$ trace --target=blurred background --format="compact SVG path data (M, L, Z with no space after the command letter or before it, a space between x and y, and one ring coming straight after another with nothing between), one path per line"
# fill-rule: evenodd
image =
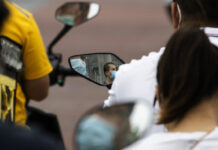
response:
M173 31L171 24L164 8L165 4L164 0L94 0L101 4L101 12L96 18L72 29L54 48L54 52L63 53L63 64L68 65L68 57L73 55L86 53L103 52L110 52L114 53L123 59L127 64L132 59L138 59L152 51L158 51L166 42ZM51 87L49 97L40 103L31 102L31 105L39 107L48 112L56 113L60 122L62 132L67 150L72 150L72 138L75 125L81 115L89 108L104 101L108 96L108 92L107 88L99 86L79 77L66 78L65 86L63 87L55 86ZM32 12L39 26L46 47L61 29L64 26L56 20L54 16L56 8L66 2L66 0L14 0L16 3Z

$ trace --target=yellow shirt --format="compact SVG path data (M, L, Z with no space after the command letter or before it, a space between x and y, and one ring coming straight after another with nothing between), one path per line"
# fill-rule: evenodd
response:
M26 80L32 80L37 79L49 74L52 70L52 68L49 62L45 49L38 27L31 13L30 13L26 10L25 10L14 3L6 1L5 0L6 5L8 8L10 12L10 16L9 17L4 24L1 33L1 35L5 36L19 44L23 47L22 51L22 55L24 64L24 69L22 73L22 78ZM18 83L17 85L16 97L15 118L15 122L20 125L24 125L26 122L27 117L26 112L26 99L21 87Z

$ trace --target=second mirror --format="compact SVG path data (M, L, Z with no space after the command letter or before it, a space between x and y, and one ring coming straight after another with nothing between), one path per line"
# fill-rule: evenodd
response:
M57 9L56 14L56 19L61 22L68 26L72 26L73 27L80 24L93 18L99 13L100 9L100 5L96 3L82 2L70 2L66 3Z
M149 128L151 124L153 119L151 105L144 103L126 103L128 104L115 105L111 107L107 108L102 108L102 106L98 106L94 107L85 113L80 119L76 127L74 137L75 149L78 150L119 150L128 146L140 139L146 132Z

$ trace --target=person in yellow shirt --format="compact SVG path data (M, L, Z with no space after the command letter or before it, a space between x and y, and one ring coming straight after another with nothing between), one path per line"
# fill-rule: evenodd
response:
M48 74L52 71L52 67L47 56L43 42L37 25L31 13L12 2L5 0L0 0L2 4L4 4L9 11L9 14L7 18L3 23L1 27L0 35L9 39L22 46L22 58L24 66L23 70L20 74L21 81L17 83L16 95L15 116L15 123L21 125L25 125L27 120L26 107L26 102L27 98L33 100L40 101L44 99L48 95L49 83L49 78Z

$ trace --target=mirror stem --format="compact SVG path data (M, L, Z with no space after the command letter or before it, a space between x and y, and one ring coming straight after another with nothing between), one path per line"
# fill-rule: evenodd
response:
M51 43L50 45L49 43L48 50L48 55L52 54L53 53L52 50L53 46L68 32L72 27L72 26L65 25L64 27L55 38Z

